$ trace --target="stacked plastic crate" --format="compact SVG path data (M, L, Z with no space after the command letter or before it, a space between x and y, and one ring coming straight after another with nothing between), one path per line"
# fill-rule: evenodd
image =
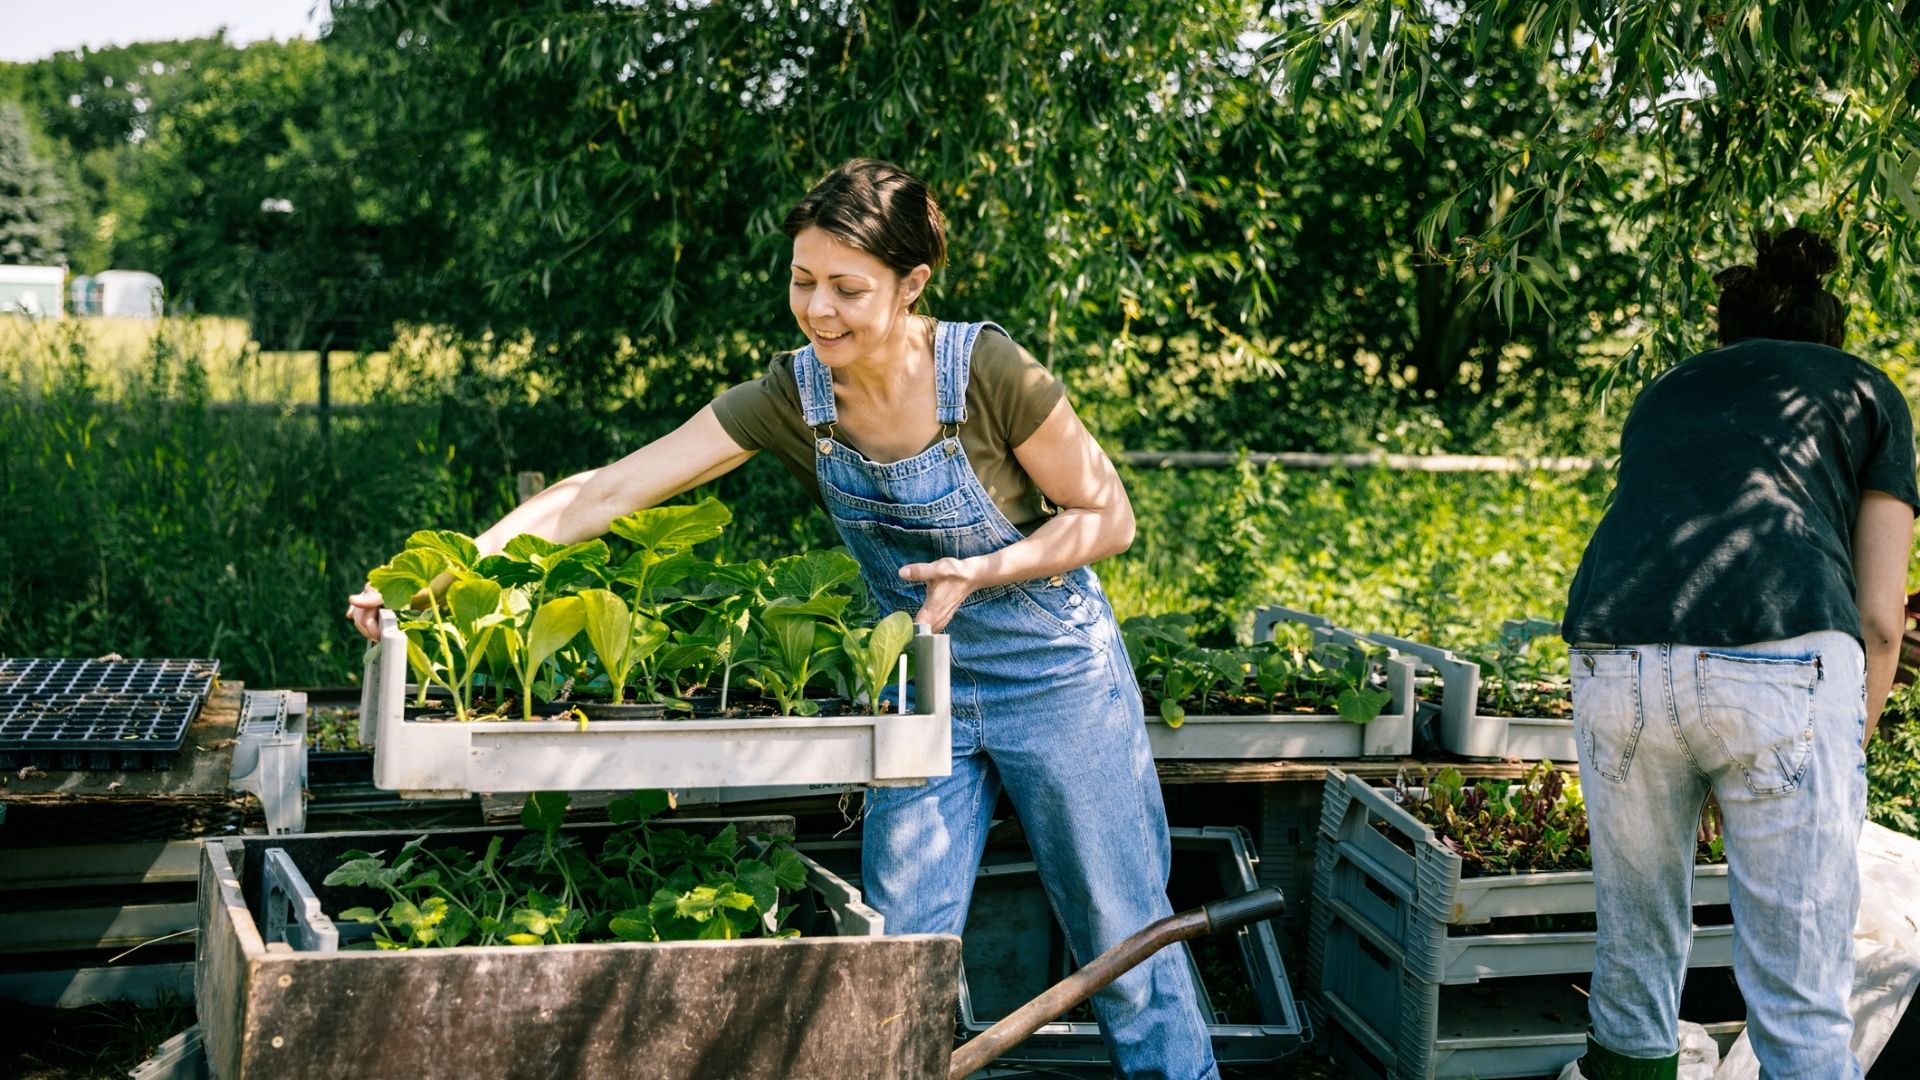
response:
M1593 874L1581 871L1464 877L1462 861L1384 790L1332 768L1326 781L1316 861L1306 980L1310 1013L1336 1063L1351 1076L1403 1080L1534 1076L1553 1073L1582 1053L1587 1023L1583 982L1594 966ZM1725 865L1695 867L1692 968L1726 968L1732 964L1733 943ZM1723 1037L1737 1032L1738 1002L1715 1002L1695 1017Z

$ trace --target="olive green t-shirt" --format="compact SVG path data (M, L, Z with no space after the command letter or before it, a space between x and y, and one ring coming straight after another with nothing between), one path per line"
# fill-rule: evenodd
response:
M958 428L963 450L986 491L1013 525L1029 533L1048 515L1042 495L1012 451L1035 433L1066 393L1063 384L1024 349L991 326L977 336L971 358L966 400L967 421ZM817 501L821 500L815 469L815 438L803 420L803 411L793 371L793 352L775 355L765 376L728 388L712 404L722 427L741 448L773 453Z

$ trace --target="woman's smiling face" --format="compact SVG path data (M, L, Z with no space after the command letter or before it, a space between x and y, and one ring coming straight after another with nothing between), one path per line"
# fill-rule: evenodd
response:
M876 256L846 244L818 227L807 227L794 236L789 301L793 315L822 362L833 368L872 358L890 358L910 323L908 309L924 286L931 269L921 266L903 277Z

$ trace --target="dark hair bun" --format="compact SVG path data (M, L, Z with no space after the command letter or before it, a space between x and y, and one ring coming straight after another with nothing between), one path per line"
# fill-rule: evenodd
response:
M1793 287L1817 287L1821 279L1833 272L1838 265L1838 254L1832 243L1824 237L1804 228L1794 227L1772 235L1762 232L1755 233L1756 257L1755 271L1763 278Z
M1755 266L1740 265L1723 270L1713 278L1722 290L1719 302L1719 335L1722 343L1758 338L1817 342L1837 349L1844 341L1845 308L1837 296L1821 287L1820 280L1838 267L1838 252L1829 240L1809 230L1796 227L1774 234L1755 232Z

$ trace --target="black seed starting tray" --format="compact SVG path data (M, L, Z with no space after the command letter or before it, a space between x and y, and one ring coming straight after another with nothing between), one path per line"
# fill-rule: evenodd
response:
M0 768L14 769L28 764L44 769L141 770L169 768L205 698L199 695L136 695L100 693L54 697L40 694L23 695L0 690Z
M187 732L213 686L219 665L217 660L85 660L50 658L0 658L0 768L13 769L29 766L50 770L163 770L171 767Z
M101 693L143 695L205 695L210 691L219 668L218 659L152 659L106 660L54 658L0 658L0 693L54 695L69 695Z

